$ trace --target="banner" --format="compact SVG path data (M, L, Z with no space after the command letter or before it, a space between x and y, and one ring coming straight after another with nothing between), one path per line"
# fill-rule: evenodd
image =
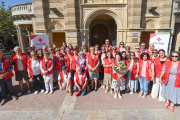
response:
M36 50L41 49L42 49L42 48L45 44L49 49L49 40L48 35L30 35L31 44L35 46L36 48Z
M150 39L149 44L154 44L154 48L158 50L160 49L164 49L167 55L168 46L170 37L170 34L150 34Z

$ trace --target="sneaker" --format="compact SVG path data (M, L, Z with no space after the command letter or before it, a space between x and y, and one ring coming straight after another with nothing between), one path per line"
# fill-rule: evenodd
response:
M113 94L113 91L109 92L112 94Z
M27 93L30 94L31 92L30 88Z
M42 89L41 92L42 94L44 91L44 89Z
M17 96L21 96L24 92L25 91L20 91L17 95Z
M130 93L130 95L133 95L134 94L132 90Z
M123 98L119 93L118 95L119 99L122 99Z
M14 94L12 97L13 100L17 100L17 98Z
M115 94L114 97L114 99L117 99L117 94Z
M48 94L49 90L46 90L45 94Z
M108 91L105 91L106 94Z
M53 91L50 91L51 94L53 94Z
M5 104L7 100L8 99L2 99L1 103L0 104L1 106Z
M34 94L37 95L38 93L38 91L35 91Z

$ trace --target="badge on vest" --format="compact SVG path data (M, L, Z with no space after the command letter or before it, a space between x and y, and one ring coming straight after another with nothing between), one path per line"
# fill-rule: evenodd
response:
M5 62L9 62L9 59L5 59Z

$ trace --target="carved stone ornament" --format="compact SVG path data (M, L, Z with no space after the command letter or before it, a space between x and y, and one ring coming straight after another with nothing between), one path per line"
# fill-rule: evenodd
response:
M142 24L143 28L157 28L157 26L158 26L156 21L152 19L149 19L147 20Z
M60 30L64 29L64 27L60 21L58 20L54 20L56 21L53 21L50 23L48 28L52 30Z

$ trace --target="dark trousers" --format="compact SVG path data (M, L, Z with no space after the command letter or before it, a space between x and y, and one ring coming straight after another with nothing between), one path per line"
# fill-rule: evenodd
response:
M41 82L41 89L45 89L45 85L43 77L40 73L39 75L34 76L33 74L33 79L32 79L34 84L35 90L38 91L38 79L37 79L38 77Z
M104 76L104 69L103 65L100 65L99 78L99 80L102 82L99 84L103 84Z
M6 99L6 88L5 84L6 84L11 95L11 96L15 95L14 92L14 90L12 84L12 78L10 78L5 80L5 78L3 79L1 79L0 82L1 93L1 97L2 99Z

